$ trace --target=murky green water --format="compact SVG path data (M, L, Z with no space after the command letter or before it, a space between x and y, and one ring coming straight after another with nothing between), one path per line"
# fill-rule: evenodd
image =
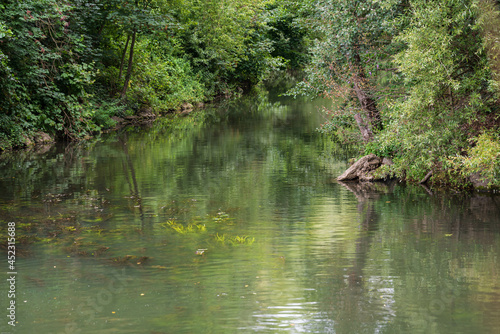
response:
M322 139L314 129L322 122L317 103L271 98L264 95L174 121L160 121L145 129L129 129L107 136L98 143L52 147L46 153L20 152L0 157L0 222L16 222L18 243L39 240L29 246L19 244L16 261L16 328L7 325L8 285L1 279L1 332L22 333L479 333L500 333L500 197L431 194L423 188L380 183L369 187L339 184L333 181L347 166L342 151ZM6 251L0 267L6 278L8 270Z

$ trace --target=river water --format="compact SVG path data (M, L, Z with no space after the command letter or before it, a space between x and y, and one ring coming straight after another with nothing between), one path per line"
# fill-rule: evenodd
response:
M119 130L96 141L4 154L0 159L0 219L5 245L8 221L16 225L15 298L7 297L9 286L2 278L0 331L14 333L347 333L500 333L500 197L486 194L471 195L434 193L425 188L392 183L363 186L337 183L334 178L346 169L349 152L325 139L315 130L323 120L320 108L326 101L293 100L264 93L177 118L160 120L149 126ZM15 299L15 327L8 325L8 304ZM6 249L0 265L4 278L9 278Z

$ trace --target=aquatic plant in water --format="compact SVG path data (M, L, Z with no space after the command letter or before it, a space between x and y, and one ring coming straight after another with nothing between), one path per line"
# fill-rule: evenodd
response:
M207 215L200 223L199 217L194 221L187 224L188 225L176 222L174 217L170 219L166 222L161 224L164 228L175 231L180 234L207 232L208 227L216 242L223 245L229 244L234 245L250 245L254 243L255 239L248 236L229 236L225 234L221 234L217 229L220 228L221 224L228 225L232 225L235 219L229 216L226 212L220 210L214 215Z
M215 240L219 243L226 245L225 244L229 243L233 245L243 245L243 244L247 245L251 245L255 242L255 238L254 237L250 238L249 236L237 236L239 235L233 236L229 236L228 238L225 234L219 235L218 232L215 236Z
M178 233L182 234L198 232L205 232L206 228L205 224L193 224L191 223L187 225L182 225L184 224L177 223L173 220L170 220L165 223L161 224L163 227L172 229Z

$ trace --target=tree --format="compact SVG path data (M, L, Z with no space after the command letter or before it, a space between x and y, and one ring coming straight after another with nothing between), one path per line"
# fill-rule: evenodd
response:
M407 46L395 56L394 61L404 78L406 93L404 97L396 101L388 111L387 129L381 137L380 146L390 147L396 159L399 173L405 172L407 179L420 180L429 170L446 170L448 157L465 153L469 144L469 139L495 123L492 108L498 103L497 94L484 45L482 30L478 22L478 1L472 0L463 1L451 0L432 1L410 0L411 12L407 26L396 39Z
M114 0L114 6L107 16L106 21L110 22L120 35L125 33L127 37L125 45L121 56L118 79L120 82L125 63L127 62L125 78L120 95L122 100L125 98L129 85L133 70L134 58L137 37L141 34L145 35L150 34L154 31L163 31L167 25L172 23L172 19L167 14L169 4L163 1L149 0L136 0L132 1ZM125 59L128 51L128 60Z
M9 80L2 80L2 91L8 92L0 104L5 119L0 123L8 141L13 138L19 141L23 134L38 129L54 132L63 137L70 138L78 136L79 131L86 128L89 114L86 105L89 95L89 89L94 77L94 64L82 61L82 56L85 52L84 42L82 37L72 29L70 18L76 6L60 1L50 0L24 2L4 1L0 13L0 20L8 24L9 37L4 32L0 49L3 54L3 67ZM9 143L3 142L0 146L9 146Z
M40 0L18 1L6 0L0 3L0 149L29 143L35 132L44 131L58 137L72 140L84 137L104 127L113 126L112 116L141 111L163 112L178 108L183 102L198 102L216 95L230 96L235 91L255 85L284 64L281 55L272 55L276 44L268 34L270 13L266 8L267 0L206 1L196 0L77 0L68 2L61 0Z
M384 4L373 0L317 0L311 7L315 14L309 24L318 31L321 36L313 49L313 59L308 70L308 79L302 83L300 88L306 91L320 93L339 101L344 105L343 112L349 114L356 123L364 141L371 141L374 137L374 132L382 130L382 117L376 102L375 73L387 55L384 48L390 45L392 29L388 22L396 15L398 1L389 1Z
M271 53L273 57L282 57L286 62L287 68L295 71L303 69L309 60L309 53L308 48L310 45L311 31L305 23L304 25L304 20L311 14L304 1L284 0L277 0L266 4L265 11L267 15L266 19L268 28L267 35L272 42L273 49Z
M226 94L235 86L242 85L241 81L251 81L260 75L248 72L253 70L260 71L263 67L251 65L246 61L252 61L257 57L267 64L269 69L279 67L279 62L274 62L269 55L270 49L259 35L263 33L265 23L263 13L266 0L224 0L220 1L186 0L184 9L178 12L179 20L183 29L180 36L184 50L189 56L195 71L200 74L210 94ZM244 68L239 67L245 62ZM241 74L241 68L245 73Z

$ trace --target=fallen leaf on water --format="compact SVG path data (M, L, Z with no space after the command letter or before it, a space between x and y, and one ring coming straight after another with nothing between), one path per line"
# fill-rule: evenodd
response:
M199 249L194 253L197 255L204 255L204 254L207 249Z

